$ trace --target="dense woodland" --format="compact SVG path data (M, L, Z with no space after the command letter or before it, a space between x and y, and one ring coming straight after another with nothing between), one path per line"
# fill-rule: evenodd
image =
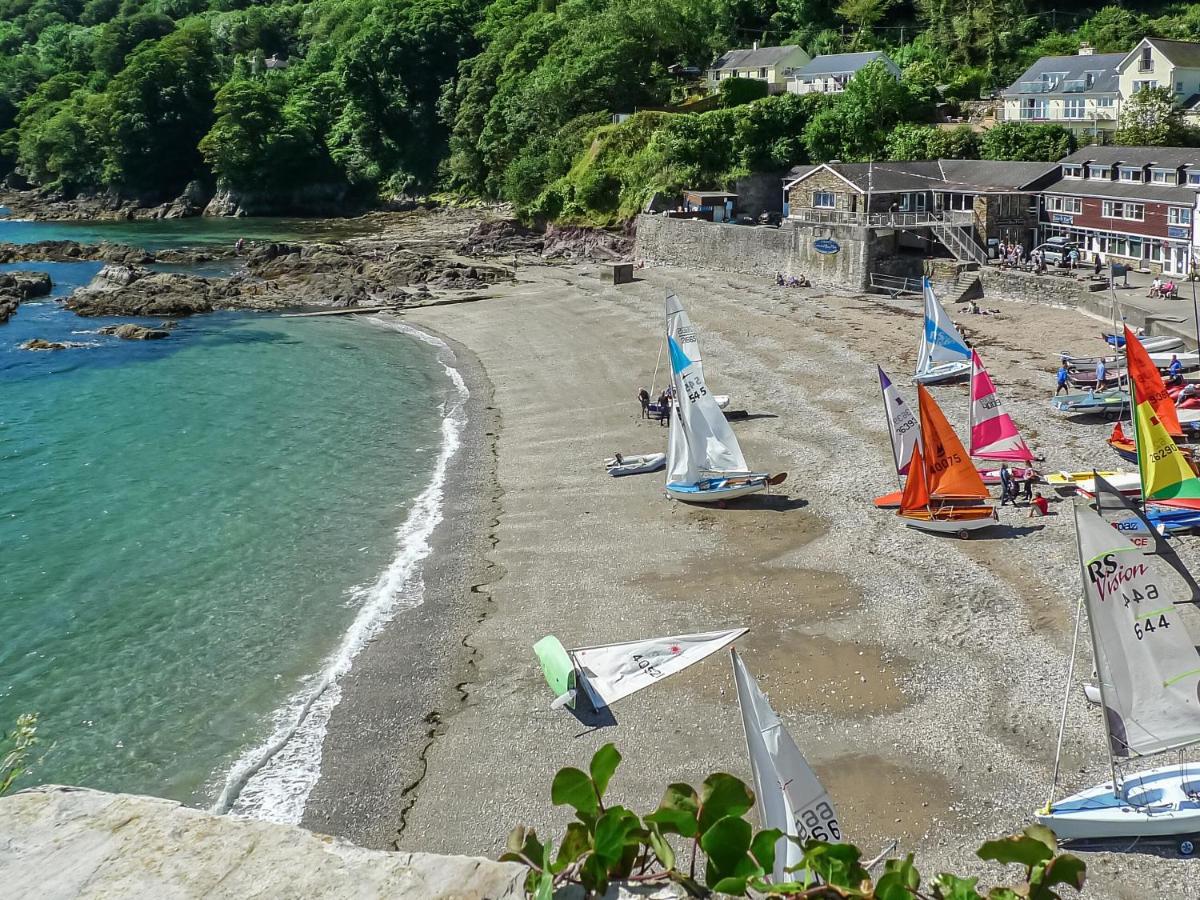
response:
M1200 41L1200 4L1129 3L1093 9L1033 0L299 0L0 0L0 163L13 179L68 195L108 191L150 202L170 198L195 179L237 190L281 191L300 185L338 185L366 200L438 192L511 201L528 215L601 222L626 218L654 191L689 185L717 186L746 172L778 170L808 160L959 157L1054 159L1072 148L1068 134L1052 126L1005 125L984 135L932 129L938 104L978 98L1010 82L1039 55L1075 52L1081 40L1104 52L1129 50L1144 34ZM732 84L704 112L679 112L687 86L667 73L673 63L706 67L721 51L752 43L799 43L812 54L882 48L904 70L898 83L879 70L865 72L843 95L758 98L752 88ZM1175 122L1129 138L1165 142L1191 139ZM619 126L609 124L612 111L645 110ZM272 56L290 61L286 68L268 68Z

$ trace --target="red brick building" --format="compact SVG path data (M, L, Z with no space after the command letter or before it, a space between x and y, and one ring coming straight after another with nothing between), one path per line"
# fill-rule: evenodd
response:
M1200 185L1200 149L1184 148L1093 146L1084 148L1061 161L1062 178L1042 190L1040 218L1041 240L1056 236L1070 237L1082 247L1084 259L1091 261L1098 252L1103 259L1127 263L1140 269L1180 276L1189 274L1196 195Z

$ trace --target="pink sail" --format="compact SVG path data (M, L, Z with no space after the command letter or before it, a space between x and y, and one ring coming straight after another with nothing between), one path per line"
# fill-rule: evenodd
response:
M985 369L977 352L972 351L970 438L970 455L977 458L997 460L1031 462L1035 459L1009 415L1005 412L992 380Z

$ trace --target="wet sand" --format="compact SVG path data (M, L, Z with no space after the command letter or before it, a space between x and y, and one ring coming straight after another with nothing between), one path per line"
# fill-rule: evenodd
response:
M749 776L728 656L722 653L616 706L614 726L589 730L551 702L530 647L547 632L574 646L739 625L752 627L738 648L840 808L845 833L871 854L895 838L901 852L918 852L922 870L999 875L973 856L978 843L1027 825L1047 794L1079 581L1069 503L1052 502L1052 517L1031 521L1025 508L1001 510L1001 526L967 542L914 532L869 502L896 484L879 400L875 363L905 385L916 361L920 303L785 289L737 276L666 269L645 271L635 284L613 288L601 266L536 267L486 301L409 312L405 320L447 335L471 350L492 386L500 426L495 445L496 511L488 617L463 635L475 651L462 702L440 707L437 734L425 751L423 776L406 787L401 849L496 855L509 828L521 822L558 837L569 816L549 803L549 785L557 767L583 764L602 743L614 741L626 758L610 790L622 802L649 812L669 781L699 782L712 770ZM753 415L733 424L752 467L791 473L779 491L718 510L670 502L662 492L662 475L610 479L600 461L613 452L652 452L665 447L666 430L639 418L635 391L650 384L659 350L664 289L676 290L699 328L710 387ZM982 354L1011 412L1052 470L1117 464L1103 440L1110 426L1056 419L1048 408L1058 350L1098 353L1100 324L1073 311L987 300L1000 316L957 316ZM1089 854L1093 897L1198 897L1195 863L1137 854ZM1107 777L1099 715L1076 698L1069 713L1063 787L1074 790ZM932 389L961 435L967 412L967 387L961 383ZM376 803L377 821L400 824L387 791ZM336 794L347 781L333 775L323 788ZM1200 560L1191 539L1182 543L1185 558Z

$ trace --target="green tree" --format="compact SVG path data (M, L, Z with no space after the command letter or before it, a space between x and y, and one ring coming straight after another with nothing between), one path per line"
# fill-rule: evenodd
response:
M1075 139L1067 129L1057 125L1014 122L1004 122L985 132L980 143L980 155L982 159L1055 162L1075 151Z
M752 102L766 97L768 93L768 86L765 80L748 78L732 77L721 81L718 90L721 108L729 108Z
M179 190L202 169L198 143L211 127L215 65L208 28L199 22L136 49L125 69L109 84L104 96L104 176L106 183L139 192L160 195Z
M886 159L896 160L971 159L979 156L979 136L966 124L949 130L930 125L900 123L889 135L885 151Z
M804 138L810 157L816 161L839 159L843 161L863 161L883 156L891 130L902 121L928 121L932 114L932 107L916 98L905 84L897 80L890 69L881 61L875 61L858 72L831 106L816 114L806 129Z
M1122 104L1117 130L1114 137L1116 143L1129 146L1166 146L1182 143L1186 132L1180 109L1176 106L1173 91L1166 86L1138 90Z
M1148 33L1148 23L1146 17L1135 13L1121 6L1104 6L1080 26L1076 36L1076 43L1081 41L1090 43L1098 53L1128 52Z
M841 0L836 9L836 14L855 28L856 32L854 44L859 45L864 36L869 40L871 36L871 29L881 21L889 9L895 4L896 0Z
M225 84L216 95L215 112L216 119L211 129L200 142L199 148L206 161L223 184L238 189L280 189L315 180L321 176L320 158L316 151L319 146L303 119L289 113L285 106L287 95L286 85L281 79L270 78L251 80L233 80Z

